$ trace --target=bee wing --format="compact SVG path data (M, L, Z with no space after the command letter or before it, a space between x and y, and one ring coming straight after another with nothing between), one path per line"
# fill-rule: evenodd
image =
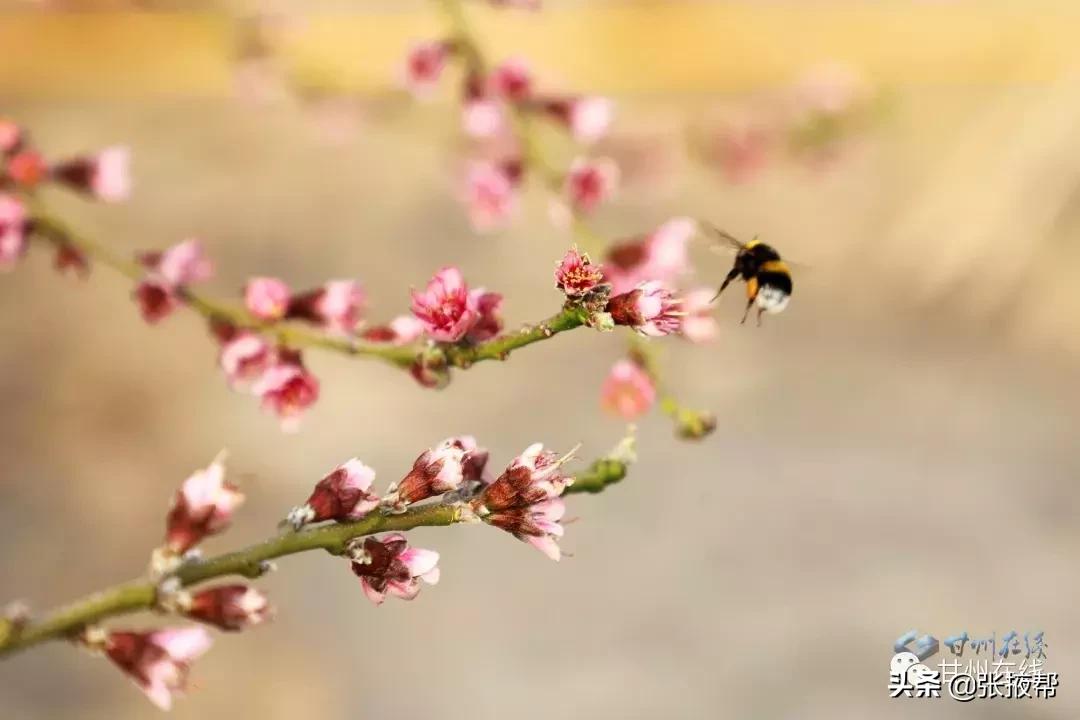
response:
M719 253L723 251L731 249L738 250L743 248L745 244L726 231L704 220L699 220L698 224L706 233L712 239L718 242L710 244L710 249L714 252Z

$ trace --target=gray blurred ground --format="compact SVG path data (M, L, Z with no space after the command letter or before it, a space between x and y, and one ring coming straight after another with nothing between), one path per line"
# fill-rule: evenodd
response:
M892 121L825 175L781 165L755 184L728 188L675 153L674 185L631 189L596 222L607 235L638 232L674 214L706 216L742 235L757 233L806 263L790 311L759 328L738 326L740 299L720 302L721 339L707 348L664 343L668 374L681 397L721 415L717 434L698 446L676 442L663 418L648 418L639 429L641 459L626 482L601 496L573 498L565 561L557 565L509 537L481 526L416 531L415 541L442 552L443 581L413 602L371 607L344 563L316 554L287 558L265 584L280 610L276 622L241 637L226 637L195 667L193 691L175 710L175 718L843 718L889 717L1074 718L1080 713L1077 496L1077 269L1080 84L1056 88L902 92ZM597 409L597 387L622 346L617 338L578 331L459 375L444 393L423 391L388 367L322 354L309 356L325 394L298 436L282 436L251 399L227 391L200 321L182 313L151 329L138 320L123 282L102 269L84 284L58 278L35 252L14 274L0 279L0 595L44 608L141 571L176 483L224 447L250 498L232 532L206 545L211 552L256 540L332 466L355 454L378 470L380 483L396 480L421 449L450 434L475 433L501 464L534 440L597 455L619 439L623 427ZM510 233L474 238L452 197L455 133L432 108L365 107L344 143L331 143L307 113L213 102L6 106L58 154L124 140L135 147L137 186L133 203L102 209L58 194L47 199L88 234L133 251L199 234L219 264L214 291L234 293L248 274L280 274L299 288L345 272L366 281L376 319L406 310L408 286L422 284L441 264L458 263L472 283L505 291L510 324L546 316L558 305L549 272L569 241L548 226L539 196ZM1055 701L959 703L889 700L886 688L891 642L910 627L937 634L1044 630L1062 688ZM12 659L0 666L0 705L4 718L142 719L158 713L107 664L55 644ZM624 133L646 131L655 118L624 102ZM722 260L701 256L706 283L722 276ZM684 109L701 101L670 99L649 105Z

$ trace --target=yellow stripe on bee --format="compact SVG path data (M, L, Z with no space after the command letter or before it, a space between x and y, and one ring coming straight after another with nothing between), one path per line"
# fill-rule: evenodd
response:
M750 241L744 244L743 248L748 250L756 246L761 244L761 240L755 238Z
M762 263L759 267L759 272L778 272L788 274L790 275L790 270L784 261L780 260L771 260Z
M746 285L747 295L748 299L753 299L757 296L758 290L758 281L756 277L752 277L747 280Z

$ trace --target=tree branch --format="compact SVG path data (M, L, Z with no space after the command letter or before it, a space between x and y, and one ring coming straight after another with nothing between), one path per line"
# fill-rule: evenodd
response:
M441 353L450 365L463 369L483 360L505 360L512 351L547 339L559 333L579 327L586 323L587 315L581 307L569 306L541 323L526 325L516 332L507 333L474 345L446 343L436 343L429 347L417 346L396 346L318 332L293 323L260 321L243 309L203 295L184 287L177 290L185 305L209 320L223 321L234 327L272 337L277 343L294 348L312 347L353 356L373 358L403 369L408 369L430 352ZM134 282L140 282L146 275L146 269L136 262L118 255L108 247L74 232L63 222L38 209L32 221L32 236L56 246L70 246L100 265L106 266Z
M440 503L414 507L398 515L375 512L356 522L326 525L281 534L243 549L206 559L186 562L173 575L183 588L215 579L235 575L254 579L268 571L267 563L276 558L321 549L335 555L342 555L349 540L382 532L410 530L422 526L448 526L466 520L462 505ZM113 617L156 608L158 596L158 583L146 578L128 582L91 594L49 614L40 620L21 625L9 619L0 621L0 658L51 640L70 638L88 625ZM565 491L596 493L625 477L630 459L612 456L597 460L575 478L574 483Z

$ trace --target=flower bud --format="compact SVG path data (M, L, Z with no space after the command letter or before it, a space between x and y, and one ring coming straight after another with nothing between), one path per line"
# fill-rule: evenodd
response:
M527 506L557 497L572 483L572 479L561 472L560 468L567 458L560 459L554 452L545 450L541 443L535 443L527 448L520 456L516 457L506 469L496 480L484 487L478 498L478 505L482 507L481 513L492 512Z
M680 301L657 281L643 282L635 290L612 297L609 301L607 309L616 324L630 326L643 335L656 337L674 333L679 330L682 314Z
M364 539L357 552L351 565L352 570L360 579L364 593L374 604L380 605L389 594L405 600L412 600L420 592L420 580L433 585L438 582L440 573L437 564L439 557L438 553L430 550L409 547L404 535L393 533L380 538L370 537Z
M261 623L270 618L273 612L265 594L253 587L241 583L210 588L195 593L182 603L181 612L188 617L217 627L225 631L239 631Z
M633 420L643 415L651 409L656 399L656 390L653 378L637 363L625 359L617 362L611 369L601 388L601 404L603 408L628 420Z
M425 41L414 44L407 55L402 75L402 80L405 87L417 97L425 97L431 94L437 85L447 64L447 60L453 48L452 44L442 41Z
M608 133L613 117L613 104L609 99L601 97L577 97L575 98L558 98L545 100L539 106L557 121L563 124L577 142L583 144L592 144L604 137Z
M462 436L447 439L423 453L418 457L409 473L398 483L391 487L383 502L397 510L403 510L410 504L459 489L465 481L482 481L488 455L487 451L477 446L475 439L470 436Z
M253 386L252 392L261 398L264 410L272 412L279 418L282 430L292 432L297 431L302 416L310 406L318 400L320 389L319 380L303 366L299 353L285 354L279 352L279 360L267 369Z
M89 194L105 202L120 202L128 199L131 185L129 169L130 161L130 153L129 148L118 146L104 149L96 155L79 157L55 165L51 170L51 176L58 181L78 191Z
M259 378L275 360L275 351L264 338L251 332L240 331L234 333L222 346L219 356L219 364L226 376L229 386L240 387Z
M481 288L470 292L474 296L478 317L476 322L466 335L471 342L481 342L493 338L501 332L503 325L501 311L503 298L501 294L487 291Z
M22 201L12 195L0 194L0 271L10 270L24 253L26 248L28 221L26 208Z
M137 260L148 270L147 275L135 288L134 295L144 319L150 323L154 323L170 314L180 303L179 288L209 279L213 272L213 264L205 255L201 244L198 240L188 239L163 251L140 253Z
M13 153L7 162L6 169L7 176L17 185L25 189L33 189L48 176L49 170L47 164L40 153L32 149L24 149Z
M564 534L559 522L565 511L565 506L559 497L574 480L561 472L561 467L571 454L558 458L554 452L544 450L543 444L537 443L528 447L521 455L514 459L503 473L493 482L485 486L470 504L471 509L485 522L500 528L531 544L553 560L559 560L561 553L556 540Z
M590 213L607 200L615 193L619 182L619 168L611 158L601 158L594 160L578 157L572 163L566 177L564 188L564 195L575 213L584 214Z
M14 121L8 118L0 117L0 155L9 155L17 151L23 147L26 141L26 134L23 129Z
M527 64L522 59L508 59L493 70L488 80L492 92L505 99L512 102L518 102L528 99L532 93L532 74Z
M222 458L218 458L206 468L195 472L185 481L175 496L166 520L166 549L175 556L182 555L195 546L205 537L221 532L227 528L237 507L244 501L244 495L233 485L225 481L225 468Z
M170 710L174 696L184 691L191 663L208 650L213 641L206 629L199 627L181 627L144 632L124 631L115 631L105 634L103 638L85 641L91 648L100 649L123 672L128 675L156 706L164 710Z
M286 521L296 529L308 523L332 520L339 522L349 522L359 520L379 505L380 500L378 496L369 492L375 477L375 471L354 457L338 467L317 483L312 493L304 505L293 510Z
M291 295L289 287L282 281L276 278L264 277L257 277L249 280L245 287L245 306L252 315L261 320L272 321L280 319L285 315L290 303Z
M505 226L518 211L521 176L521 167L517 160L498 164L487 162L473 162L466 171L463 198L471 225L478 232L489 232Z
M287 317L307 320L320 325L332 332L346 335L354 332L362 314L366 301L366 295L358 282L347 280L335 280L327 283L321 288L296 296L288 303Z
M383 342L398 346L411 344L424 336L425 326L423 322L414 316L398 316L385 325L368 327L361 335L362 339L374 342Z

